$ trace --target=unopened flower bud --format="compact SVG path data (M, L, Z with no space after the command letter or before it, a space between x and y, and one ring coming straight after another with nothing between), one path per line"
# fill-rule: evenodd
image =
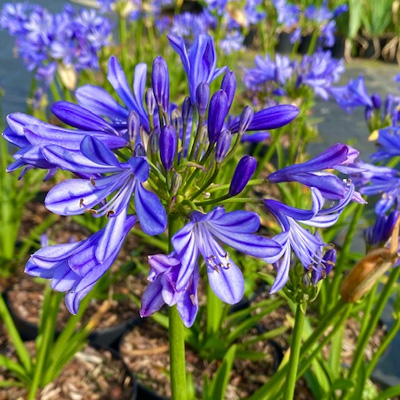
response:
M140 118L137 113L133 110L129 113L127 121L128 133L128 134L130 142L135 142L135 141L139 134L140 130Z
M187 125L190 118L191 118L192 114L192 108L191 101L189 97L186 97L183 102L182 107L182 121L184 125Z
M205 117L204 116L206 112L209 98L209 87L208 83L204 82L203 82L198 85L196 92L196 101L198 112L201 117Z
M235 73L232 71L228 71L224 76L221 83L221 89L225 91L227 95L228 101L228 110L229 110L232 104L235 95L236 87L236 80Z
M394 100L393 95L389 94L388 94L385 100L384 107L384 116L385 116L392 113L391 112L393 107Z
M156 154L159 150L160 129L157 127L150 133L149 140L150 151L152 154Z
M162 128L161 132L159 144L160 150L160 155L161 161L165 169L166 170L170 170L173 165L175 155L177 143L177 135L175 129L171 125L167 125Z
M216 162L218 163L222 162L230 148L231 143L232 139L232 135L230 131L226 129L224 129L219 136L216 144L215 157Z
M246 186L248 182L251 178L255 171L257 166L257 162L255 158L251 156L245 155L247 156L242 157L237 166L235 170L229 190L229 194L231 197L235 196L241 192Z
M247 130L253 120L254 112L251 106L246 106L243 110L240 116L238 132L239 135L242 135Z
M171 123L174 128L177 131L175 132L180 132L182 119L181 112L178 110L180 109L174 109L171 114Z
M146 151L143 145L141 144L137 144L135 147L133 154L136 157L145 157L146 155Z
M171 191L173 196L175 196L177 193L182 184L183 178L182 180L182 176L178 173L174 173L172 177Z
M164 111L168 111L169 101L169 76L167 64L163 58L158 56L153 60L152 77L152 85L154 94L157 104L162 107Z
M210 101L209 111L208 116L208 135L209 141L211 145L215 144L221 131L223 128L224 122L227 115L229 109L228 102L228 98L226 92L223 90L218 90L212 97Z
M380 109L381 105L381 98L379 94L378 93L374 93L371 97L372 102L375 109Z
M388 248L379 248L371 251L361 260L356 264L343 281L341 287L340 292L342 299L346 302L356 302L368 292L386 271L388 271L394 264L397 258L397 254L394 255Z
M373 108L369 106L366 106L365 109L365 119L367 122L371 120L373 112Z
M156 101L153 90L154 89L151 88L147 89L145 96L146 107L149 115L152 116L153 116L155 111L156 105Z

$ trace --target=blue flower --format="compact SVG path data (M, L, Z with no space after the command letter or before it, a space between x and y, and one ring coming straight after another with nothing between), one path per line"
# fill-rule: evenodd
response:
M119 103L104 89L100 87L91 85L85 85L79 88L76 92L76 97L79 105L97 115L108 118L115 128L117 130L122 133L127 132L127 119L130 111L134 111L139 115L141 123L145 130L149 133L149 120L143 104L145 86L146 82L147 68L146 64L142 63L136 65L133 86L133 94L124 72L116 57L112 56L109 60L108 65L108 72L107 76L108 80L123 103L124 107ZM72 120L67 123L74 127Z
M68 309L73 315L78 312L80 302L92 289L96 283L106 272L111 266L118 254L126 236L136 221L136 217L122 213L118 216L110 217L106 227L84 240L74 243L62 244L44 247L33 254L26 265L25 270L27 274L51 280L51 285L54 290L67 292L65 300Z
M183 39L170 34L168 38L172 47L179 55L188 79L190 97L193 104L196 104L196 91L199 84L203 82L210 83L218 76L225 72L226 68L222 68L218 69L216 66L216 53L213 40L210 36L201 34L196 39L188 52Z
M223 248L220 243L224 243L233 248L246 254L262 258L275 256L280 253L282 247L274 241L254 234L258 229L260 222L258 216L254 213L246 211L235 211L226 213L223 207L217 207L206 215L199 212L192 212L191 219L185 226L172 237L172 243L181 265L176 281L176 290L180 291L186 287L198 269L198 258L200 254L205 262L210 286L214 292L220 299L229 304L235 304L241 300L244 290L244 280L241 272L229 255Z
M228 32L225 37L221 40L219 45L224 54L230 54L233 52L237 52L242 48L244 39L243 35L237 30L233 30L235 31Z
M346 145L338 143L324 151L324 152L306 162L298 164L294 164L281 169L269 175L269 181L275 183L296 181L310 187L317 188L325 198L332 200L337 200L345 198L350 189L348 182L344 182L332 173L322 171L328 169L335 169L343 173L353 173L359 170L356 168L351 168L350 164L353 164L358 155L358 151ZM361 203L366 203L356 191L352 200Z
M189 327L193 325L198 311L198 302L197 289L199 278L199 274L197 268L193 273L187 284L182 290L178 291L176 288L177 277L182 266L180 261L174 252L169 255L160 254L149 257L149 262L151 269L148 278L150 282L142 297L140 316L145 317L151 315L160 309L165 304L172 306L176 304L179 313L185 325Z
M329 90L335 100L345 111L349 111L354 108L361 106L367 106L373 108L372 98L367 93L363 76L358 77L360 78L355 79L351 79L347 85L338 87L333 87Z
M62 182L50 190L46 197L45 204L50 211L60 215L77 215L86 212L90 212L96 217L105 216L117 216L128 209L133 193L136 213L139 221L144 232L150 235L160 234L165 230L167 221L166 213L158 197L153 193L144 188L144 184L149 176L149 166L145 157L135 156L125 163L120 163L114 154L98 140L87 135L82 141L79 152L70 152L59 146L47 146L43 151L47 160L62 169L77 173L83 173L89 175L90 179L71 179ZM102 176L107 173L111 175ZM112 195L108 201L105 200ZM101 206L95 209L97 205Z
M298 23L300 16L300 10L298 6L293 4L287 3L287 0L273 0L272 2L277 12L278 16L278 23L283 25L285 28L289 28Z
M271 293L278 291L285 285L288 279L290 267L292 266L292 251L294 252L301 263L306 270L321 272L321 268L325 270L324 263L322 256L323 248L327 246L318 234L313 234L308 230L301 226L299 222L305 225L316 227L328 227L333 225L338 219L345 206L350 202L354 192L354 185L351 185L346 196L335 205L324 209L324 199L319 190L312 188L312 210L302 210L288 206L280 202L273 200L264 200L264 204L267 210L273 214L282 228L282 232L273 239L282 246L282 251L278 254L272 257L265 257L265 261L269 263L273 263L277 272L277 277L271 289Z
M394 126L380 129L377 141L378 145L378 151L371 155L371 159L377 161L385 160L385 159L400 155L400 128Z
M64 106L70 104L69 110L77 116L74 123L80 127L86 128L88 130L74 130L63 128L42 122L34 117L20 113L14 113L7 116L7 120L8 126L3 133L4 138L13 145L20 148L13 156L16 161L8 166L7 171L11 172L21 167L49 169L48 179L56 172L57 166L48 161L43 154L43 149L49 145L57 145L67 150L74 151L79 151L81 142L86 135L90 135L102 141L103 145L111 149L115 149L123 147L127 144L126 140L118 135L116 131L104 120L91 113L71 103L59 102L59 109L67 112ZM59 116L63 119L60 111Z

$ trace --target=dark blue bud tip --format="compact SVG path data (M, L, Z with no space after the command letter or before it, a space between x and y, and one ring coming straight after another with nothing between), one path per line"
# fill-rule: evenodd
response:
M218 138L215 151L215 160L217 163L221 163L230 149L232 139L232 135L230 131L226 129L224 129Z
M244 189L256 170L257 165L257 161L254 157L246 155L240 160L235 170L230 187L228 192L231 197L235 196L241 192Z
M177 136L176 131L173 126L167 125L162 128L160 136L159 145L160 155L161 161L165 169L165 170L171 170L173 165L177 144Z
M254 111L251 106L246 106L243 110L240 116L238 132L239 135L243 135L246 132L252 121L254 116Z
M198 112L201 117L205 117L204 116L206 112L209 98L209 86L207 82L203 82L198 85L196 92L196 100Z
M168 111L169 99L169 76L167 64L163 58L158 56L153 60L152 79L152 84L153 90L157 105L163 109L164 111Z

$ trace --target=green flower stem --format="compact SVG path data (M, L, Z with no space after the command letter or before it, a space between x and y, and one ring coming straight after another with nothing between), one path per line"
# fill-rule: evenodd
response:
M400 329L400 318L397 317L397 318L389 331L385 336L385 337L377 351L375 353L370 363L368 364L366 374L367 377L371 377L370 376L374 370L377 363L380 359L382 355L385 351L394 338L398 333Z
M294 395L296 380L297 382L297 371L300 357L301 341L303 333L306 311L306 303L302 304L297 304L296 312L290 351L290 356L288 365L287 378L283 398L285 400L292 400Z
M32 364L31 359L29 353L24 344L14 323L11 315L0 291L0 318L4 324L6 330L15 348L18 357L21 364L26 372L31 372L32 368Z
M203 127L203 123L204 119L202 116L199 116L199 119L195 136L192 144L191 145L190 152L188 158L188 160L192 160L193 159L195 150L200 138L202 131Z
M118 15L118 25L119 41L122 48L123 49L126 44L127 38L127 25L125 17L121 15ZM121 58L122 68L126 71L128 67L127 56L127 52L123 50L121 52Z
M316 28L313 33L310 44L308 50L307 55L311 56L314 53L317 42L319 35L319 30L320 29Z
M196 206L204 206L213 204L221 202L228 203L246 203L259 204L263 203L263 199L245 198L238 198L232 197L231 199L229 194L227 194L223 196L215 199L211 199L195 203Z
M32 384L30 386L28 396L28 400L35 400L38 389L41 385L42 377L44 377L44 372L46 357L51 351L50 347L54 336L56 319L58 312L59 305L61 297L60 297L59 293L52 292L52 289L48 286L46 289L47 292L45 296L50 296L49 301L48 316L41 316L41 322L44 323L44 327L43 331L36 341L36 363L34 367Z
M378 300L369 320L367 327L364 331L363 335L359 336L359 338L350 370L348 376L348 380L354 380L358 374L360 367L362 363L365 350L370 338L374 331L386 304L392 292L392 288L395 284L400 276L400 268L393 269L388 280L379 296ZM349 398L350 391L344 391L342 398L345 400Z
M228 190L231 184L229 183L230 184L226 184L212 187L207 191L210 193L216 192L222 190ZM247 183L246 187L254 186L256 185L260 185L266 183L266 180L264 179L252 179Z
M213 173L210 176L206 181L203 186L190 197L190 200L194 200L195 199L205 191L215 179L218 174L219 170L219 165L215 165Z
M207 337L211 337L214 335L220 330L220 326L223 312L223 304L221 300L215 295L211 288L209 284L207 286L207 328Z
M353 306L340 300L335 305L321 320L319 324L310 336L306 340L301 348L301 353L299 358L299 362L303 360L307 354L313 347L329 327L334 323L335 319L347 311L347 310ZM277 373L267 382L250 397L249 400L264 400L271 399L276 388L280 388L284 381L287 371L287 364L277 371ZM329 340L339 327L339 324L335 324L332 331L329 335ZM312 357L308 357L308 361L312 361Z
M182 320L175 305L169 309L169 333L170 355L171 394L172 400L186 400L186 378L185 355L185 351L184 328ZM171 241L172 236L183 226L184 221L175 214L170 214L168 217L169 241L169 251L171 252L173 249Z

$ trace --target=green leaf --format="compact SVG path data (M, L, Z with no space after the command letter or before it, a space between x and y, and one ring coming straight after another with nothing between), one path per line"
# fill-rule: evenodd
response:
M233 345L228 351L225 356L212 381L210 386L209 395L205 398L208 400L225 399L225 393L229 378L232 368L235 357L236 351L236 345Z

